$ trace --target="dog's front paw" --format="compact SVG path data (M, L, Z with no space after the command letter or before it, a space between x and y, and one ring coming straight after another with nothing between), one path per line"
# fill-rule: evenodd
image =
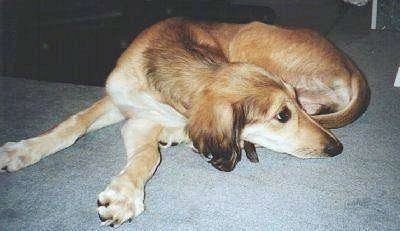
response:
M99 217L102 222L101 224L106 226L117 227L124 223L126 221L130 220L138 215L143 212L144 208L143 199L144 201L144 190L132 187L129 183L125 182L112 182L106 189L106 190L100 193L98 197L98 209L97 209Z
M24 140L19 142L9 142L0 147L0 171L5 171L12 172L33 164L40 160L40 156L32 155L31 151L28 144Z

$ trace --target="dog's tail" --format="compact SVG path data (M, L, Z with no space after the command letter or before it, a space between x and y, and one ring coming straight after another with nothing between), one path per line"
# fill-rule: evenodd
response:
M352 94L351 99L349 103L346 107L339 111L329 114L318 115L312 116L313 118L326 128L338 128L346 125L352 122L362 115L366 109L369 103L370 97L370 91L366 81L358 69L349 61L348 64L352 72L351 89Z

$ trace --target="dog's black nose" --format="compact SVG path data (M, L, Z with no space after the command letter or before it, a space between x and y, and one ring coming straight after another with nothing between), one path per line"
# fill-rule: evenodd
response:
M332 157L337 155L341 153L342 153L343 149L343 145L339 142L335 142L333 143L334 142L330 143L324 148L324 152L330 156Z

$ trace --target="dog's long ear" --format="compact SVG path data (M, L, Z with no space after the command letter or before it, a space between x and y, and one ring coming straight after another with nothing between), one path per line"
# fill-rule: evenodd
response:
M244 145L243 146L247 157L250 161L254 163L258 163L259 161L258 156L256 151L255 146L254 144L247 141L244 141Z
M198 101L190 110L188 124L186 128L189 136L193 142L194 146L203 154L207 157L211 158L210 162L216 169L223 171L229 171L233 170L237 163L241 158L241 150L239 142L240 138L240 134L245 124L246 118L244 110L240 103L229 103L226 99L222 99L218 97L204 97L205 100Z

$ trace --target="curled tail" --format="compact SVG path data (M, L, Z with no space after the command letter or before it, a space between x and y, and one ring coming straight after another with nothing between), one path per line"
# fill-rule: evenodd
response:
M330 114L326 114L311 116L313 118L326 128L337 128L342 127L352 122L362 115L366 109L369 103L370 97L370 91L367 84L365 80L360 72L353 64L349 63L350 68L352 72L351 90L352 92L351 100L347 106L341 110Z

